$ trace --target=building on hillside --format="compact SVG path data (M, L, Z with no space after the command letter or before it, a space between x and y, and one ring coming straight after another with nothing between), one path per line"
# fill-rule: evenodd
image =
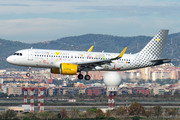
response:
M22 88L20 87L11 87L13 86L9 87L8 88L7 92L8 96L12 94L15 95L21 95L22 93Z
M77 94L78 96L79 92L79 89L81 88L69 87L63 87L63 95L66 95L71 94L72 95Z
M179 77L178 76L179 71L171 71L170 74L170 79L174 79L178 80Z
M155 95L153 96L158 95L165 95L163 94L167 91L166 90L164 87L160 86L159 87L157 86L153 88L151 88L151 93L150 91L151 95Z
M84 88L80 88L79 90L79 94L85 94L85 89Z
M145 95L149 95L150 94L150 90L149 89L139 90L138 88L137 93Z
M53 79L49 79L48 78L47 83L53 83Z
M145 80L146 81L151 79L151 68L149 67L145 68L142 68L141 71L141 78Z
M85 91L85 94L88 95L92 96L90 95L94 94L97 96L100 95L104 95L105 93L105 89L102 87L91 87L89 89L88 87Z
M147 88L141 87L133 87L132 90L132 94L137 94L138 92L138 90L145 90Z
M123 95L123 94L127 95L132 94L132 89L127 87L123 87L118 90L118 95Z

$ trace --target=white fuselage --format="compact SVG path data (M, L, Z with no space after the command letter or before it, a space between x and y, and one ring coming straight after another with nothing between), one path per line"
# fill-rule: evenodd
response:
M105 60L113 58L119 55L119 53L110 53L96 52L76 51L57 50L39 49L23 49L25 50L21 50L17 51L15 55L11 55L11 56L7 58L7 61L12 64L20 66L32 67L49 68L59 68L61 63L73 63L91 61L101 60ZM111 61L113 62L109 64L105 64L101 66L97 66L93 69L92 70L114 71L121 71L126 70L137 69L137 67L131 67L135 58L136 54L123 54L125 55L121 58L116 60Z

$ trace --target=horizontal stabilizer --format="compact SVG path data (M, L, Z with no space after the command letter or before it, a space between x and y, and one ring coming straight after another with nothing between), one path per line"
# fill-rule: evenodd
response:
M171 59L158 59L156 60L150 60L150 62L158 62L167 63L171 62Z

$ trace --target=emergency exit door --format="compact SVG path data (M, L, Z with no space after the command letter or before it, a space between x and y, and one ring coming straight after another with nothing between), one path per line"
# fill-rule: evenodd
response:
M33 51L28 51L28 60L32 61L33 59Z

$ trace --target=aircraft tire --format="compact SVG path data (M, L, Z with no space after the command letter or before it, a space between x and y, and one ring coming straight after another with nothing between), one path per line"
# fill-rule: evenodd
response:
M78 79L83 79L83 75L81 74L79 74L78 77Z
M90 80L91 77L89 75L85 75L85 80Z
M26 76L29 77L30 77L30 73L27 73Z

